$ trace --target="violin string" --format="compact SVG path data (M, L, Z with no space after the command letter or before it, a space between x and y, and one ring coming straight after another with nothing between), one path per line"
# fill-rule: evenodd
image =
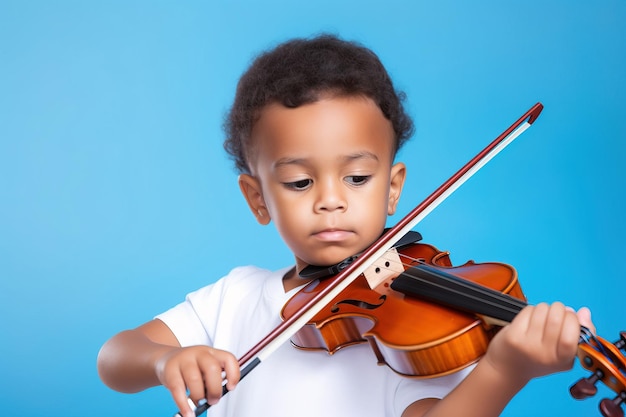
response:
M512 313L515 315L521 311L527 304L523 301L508 295L457 276L451 274L452 278L450 278L445 275L436 275L440 279L440 283L433 282L422 278L410 272L416 263L429 266L424 259L413 258L405 254L398 253L399 257L409 261L410 262L402 261L400 263L404 270L404 274L417 281L430 286L432 288L439 288L449 295L456 295L461 299L477 301L500 310ZM591 347L609 361L621 374L626 376L626 371L623 367L623 362L616 360L607 350L602 343L589 328L581 325L580 332L579 343L585 343ZM452 288L450 283L456 284L465 289L476 293L480 296L475 296L466 292ZM393 272L393 269L387 266L382 266L381 269L386 269ZM499 318L496 314L488 317Z
M516 315L526 304L522 301L497 291L463 279L453 281L457 285L478 294L480 296L474 296L460 290L456 290L443 284L452 282L449 278L441 275L441 284L433 283L410 273L411 269L414 265L407 262L401 262L402 266L405 270L405 274L418 282L426 284L432 287L440 288L450 294L455 295L461 299L469 299L480 302L484 304ZM425 261L421 259L411 257L405 254L398 254L403 258L411 262L427 265Z
M409 273L408 275L413 278L429 285L429 286L439 288L446 291L450 295L459 297L460 300L470 300L477 301L486 306L493 308L492 313L487 315L493 318L504 319L498 316L498 312L507 312L516 315L521 309L513 305L511 306L502 304L503 299L498 299L491 294L487 293L482 294L480 297L472 295L462 291L453 289L449 287L437 283L429 282ZM493 301L486 297L484 296L492 297ZM447 278L442 278L443 280L447 280Z
M445 276L441 276L442 282L453 282L458 285L482 295L485 298L472 297L473 299L484 302L498 308L506 310L508 312L517 313L527 304L520 300L498 291L481 285L468 280L462 279L452 281L452 280ZM427 265L425 261L418 259L413 259L406 255L402 255L406 258L414 262ZM413 278L417 279L421 282L428 283L427 281L409 274ZM462 296L467 295L461 291L455 291ZM441 288L445 288L444 286L440 286ZM410 272L410 266L408 271Z
M405 274L419 282L440 288L450 293L455 293L463 297L483 302L487 304L514 314L519 313L527 304L523 301L499 292L495 290L461 279L456 283L469 289L483 294L485 298L479 298L453 289L440 284L432 283L412 274L408 273L414 265L412 263L427 265L426 261L422 258L415 258L405 254L398 253L399 257L409 261L409 262L402 261L400 262ZM592 347L610 359L610 356L602 344L591 330L585 326L581 326L580 333L579 343L585 343ZM448 280L446 276L441 276L442 282ZM494 298L495 302L490 301L490 298Z

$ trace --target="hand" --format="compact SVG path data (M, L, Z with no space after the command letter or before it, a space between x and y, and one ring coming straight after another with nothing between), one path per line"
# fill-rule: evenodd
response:
M580 310L578 314L558 302L551 305L543 303L538 305L525 307L515 318L510 325L505 326L493 339L484 358L497 372L507 378L516 380L523 384L533 378L570 369L573 365L578 345L581 323L595 332L590 316L589 310L585 308Z
M206 346L193 346L182 348L173 348L157 359L155 365L157 377L163 386L169 390L183 417L194 417L195 414L187 402L187 391L189 391L189 396L196 404L204 398L211 406L218 402L222 394L223 372L227 381L228 390L234 389L240 378L240 371L238 361L231 353Z

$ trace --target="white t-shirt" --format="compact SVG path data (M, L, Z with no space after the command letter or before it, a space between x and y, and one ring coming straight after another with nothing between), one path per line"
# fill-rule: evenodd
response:
M286 343L247 375L233 391L227 394L220 402L209 409L208 415L212 417L305 417L354 416L363 417L400 416L406 407L419 399L432 397L442 398L466 376L467 370L440 378L420 379L401 377L386 366L378 366L375 354L367 343L346 347L331 355L324 351L303 351ZM157 316L171 329L182 346L205 345L232 352L238 359L280 324L280 310L297 289L285 293L282 279L288 268L277 271L271 271L249 266L236 268L218 282L188 294L184 302Z

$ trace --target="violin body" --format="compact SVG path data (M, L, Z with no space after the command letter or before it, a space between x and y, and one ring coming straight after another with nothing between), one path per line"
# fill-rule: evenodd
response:
M477 315L449 308L444 305L404 294L391 288L398 274L392 274L372 288L364 275L360 276L298 332L290 338L294 346L303 349L325 350L331 354L348 346L361 343L369 343L380 364L385 364L401 375L413 377L435 377L455 372L477 361L486 351L490 340L500 327L489 324ZM416 243L399 249L399 255L404 269L408 271L416 265L425 264L460 278L525 301L514 267L501 263L485 263L477 264L471 261L456 267L452 266L448 252L443 252L428 244ZM331 283L334 278L313 281L297 293L283 308L282 317L287 319L311 298Z

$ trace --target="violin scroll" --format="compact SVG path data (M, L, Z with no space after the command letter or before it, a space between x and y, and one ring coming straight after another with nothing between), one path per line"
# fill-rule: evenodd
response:
M626 347L626 331L621 331L619 341L612 343L592 334L588 329L583 329L581 337L582 341L579 345L578 358L582 366L593 373L589 377L581 379L570 387L570 394L576 399L583 399L595 395L597 391L596 383L600 381L617 394L614 399L605 398L601 400L599 406L601 413L604 417L624 417L622 406L626 401L626 358L623 353Z

